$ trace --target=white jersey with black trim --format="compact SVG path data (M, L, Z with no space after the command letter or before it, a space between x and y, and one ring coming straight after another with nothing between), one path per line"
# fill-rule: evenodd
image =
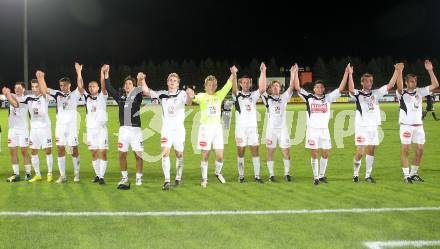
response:
M413 125L423 125L422 116L422 111L423 97L431 94L429 86L421 88L417 88L413 91L409 91L406 89L403 90L401 94L396 90L396 94L400 104L399 121L400 124Z
M257 115L256 106L257 102L260 97L260 90L256 90L251 92L245 93L242 91L237 92L237 96L233 95L233 99L235 104L236 127L257 127Z
M165 90L156 91L150 90L150 97L155 99L159 99L162 107L163 113L162 120L163 118L163 126L172 128L177 126L175 125L183 126L185 117L185 105L188 97L185 91L179 90L173 93Z
M86 118L87 128L97 128L102 127L106 125L108 120L107 107L106 109L108 95L104 95L101 91L95 96L91 95L84 91L84 95L86 104Z
M299 94L300 97L304 100L307 107L308 114L307 117L307 126L313 128L328 128L328 124L330 117L330 109L331 103L335 101L340 95L339 88L333 91L320 97L317 96L308 92L301 87Z
M27 104L30 115L30 123L31 129L34 128L41 128L50 127L51 125L51 121L49 117L48 110L48 106L49 102L48 99L48 95L44 96L42 95L38 96L32 95L28 95L24 100L24 101L20 103Z
M388 93L387 86L386 84L380 88L376 89L369 92L364 92L363 90L359 90L355 89L355 94L350 96L355 97L356 104L356 108L355 125L360 126L376 126L381 124L381 117L379 105L379 101L382 97Z
M19 129L28 130L28 105L22 102L26 99L27 96L19 96L15 94L11 94L17 101L19 105L17 108L13 107L11 104L9 105L8 124L9 129L16 128L14 129Z
M49 89L50 96L54 98L56 102L57 124L63 125L72 124L76 124L77 120L77 109L78 103L81 97L78 88L71 92L66 94L62 92L57 90Z
M286 126L286 106L290 99L292 93L288 88L282 95L278 96L273 96L266 93L266 92L262 94L262 98L267 110L268 116L268 124L266 129L278 129L282 128Z

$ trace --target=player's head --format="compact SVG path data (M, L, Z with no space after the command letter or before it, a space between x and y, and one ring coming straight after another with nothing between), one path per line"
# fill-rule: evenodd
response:
M59 82L60 91L64 93L68 93L70 92L71 84L70 78L66 77L64 77L60 79Z
M368 73L364 73L361 77L361 84L363 88L363 89L367 90L371 90L373 85L373 75L372 75Z
M127 76L124 80L124 90L127 95L134 87L135 87L137 82L136 79L130 76Z
M88 89L91 96L92 95L94 96L98 94L99 90L99 86L97 81L90 81L88 85Z
M275 80L271 82L268 87L269 93L272 95L280 95L281 89L281 83L279 81Z
M180 78L178 74L176 73L170 73L167 78L167 83L168 89L174 91L178 89L179 88Z
M246 92L250 91L251 85L251 78L249 76L246 75L242 76L239 80L239 84L242 90L242 91Z
M37 96L41 94L40 89L39 83L37 79L32 79L31 82L31 90L33 94Z
M214 75L210 75L206 77L204 84L206 93L210 94L210 95L214 94L217 88L217 80Z
M324 94L325 90L324 82L321 80L317 80L314 82L314 86L313 88L314 94L320 96Z
M24 82L16 82L14 85L14 90L15 94L19 95L23 95L26 88Z
M417 86L417 76L413 74L407 74L405 77L405 83L407 88L411 90L415 89Z

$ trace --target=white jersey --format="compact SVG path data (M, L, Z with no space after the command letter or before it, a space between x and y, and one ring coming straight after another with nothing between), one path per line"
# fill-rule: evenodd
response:
M187 99L187 95L185 91L178 90L174 93L169 93L171 92L165 90L157 91L150 90L150 97L159 99L161 103L163 112L162 121L163 119L163 126L172 128L178 126L183 127L184 123L185 115L185 106Z
M15 128L18 129L28 130L28 105L22 102L26 99L27 96L19 96L15 94L11 94L17 101L19 105L17 108L13 107L10 103L9 110L8 121L8 125L9 129Z
M87 128L99 128L104 126L107 124L108 118L106 107L108 95L104 95L101 91L96 96L92 96L86 92L84 92L85 99L86 105L86 116Z
M235 97L233 94L233 100L235 101L235 105L236 113L235 111L236 123L236 127L257 127L257 116L256 105L258 100L260 96L260 92L261 91L257 90L249 93L245 93L240 90Z
M65 94L62 92L57 90L49 89L49 94L56 100L57 112L57 124L63 125L74 124L76 125L77 121L77 106L81 96L79 92L78 88L73 91L69 93Z
M335 101L340 95L339 89L337 89L328 94L323 95L322 97L318 97L312 94L301 88L299 94L299 95L306 103L308 113L307 120L307 127L314 128L328 128L328 124L330 117L330 109L331 103Z
M362 91L355 89L355 93L351 96L354 97L356 101L356 108L355 125L360 126L377 126L381 124L381 118L380 114L379 101L384 95L388 93L387 86L386 84L380 88L373 90L367 93L367 92Z
M262 93L263 101L266 107L269 119L268 120L268 125L266 129L278 129L286 127L286 106L289 101L292 94L288 88L281 96L274 97L266 93Z
M51 126L51 122L49 118L48 111L48 106L49 102L48 99L48 95L44 96L44 95L37 96L33 95L28 95L24 100L22 103L27 104L30 115L30 123L31 129L36 128L44 128L49 127Z
M413 92L409 92L406 88L403 91L401 95L397 90L396 93L400 103L399 122L400 124L413 125L419 125L423 124L422 117L422 111L423 97L431 94L430 91L429 86L421 88L416 88Z

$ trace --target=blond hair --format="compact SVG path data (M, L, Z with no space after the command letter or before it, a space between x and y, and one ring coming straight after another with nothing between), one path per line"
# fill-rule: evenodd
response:
M177 78L177 79L180 84L180 78L178 74L173 72L174 73L170 73L167 78L167 82L168 80L169 82L170 78L174 77Z
M208 82L210 82L210 81L215 83L216 84L217 84L217 80L215 76L211 75L210 75L206 77L204 83L205 89L206 87Z
M364 79L371 78L373 81L373 75L368 73L364 73L361 77L361 82L365 81L364 80Z
M279 80L274 80L268 85L267 90L267 92L270 94L272 94L272 90L271 90L273 85L276 84L278 84L279 85L281 90L282 90L282 87L281 82L277 81Z
M405 77L405 82L409 82L407 81L411 78L415 78L413 79L417 80L417 75L413 74L407 74Z

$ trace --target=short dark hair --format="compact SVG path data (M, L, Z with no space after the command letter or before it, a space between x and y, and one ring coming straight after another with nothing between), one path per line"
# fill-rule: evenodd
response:
M38 84L39 83L37 79L33 79L29 82L31 82L31 84L36 83Z
M314 83L314 87L319 84L323 84L321 85L325 86L324 83L324 81L322 80L316 80Z
M415 78L417 81L417 75L413 74L409 73L411 74L407 74L404 79L405 79L405 83L406 82L410 79L408 78Z
M71 81L69 77L63 77L58 81L61 82L66 82L70 84L71 84Z
M137 82L136 78L135 78L130 75L126 77L123 82L124 82L124 83L128 80L132 81L134 86L137 86Z
M26 88L26 84L25 86L24 82L16 82L14 85L14 86L19 85L23 87L25 90Z

